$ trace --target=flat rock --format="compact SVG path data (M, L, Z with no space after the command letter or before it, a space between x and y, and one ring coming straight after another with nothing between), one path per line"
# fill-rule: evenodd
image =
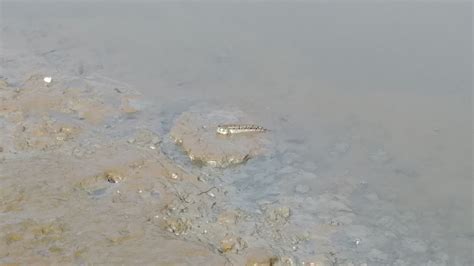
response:
M183 148L191 160L198 163L215 167L225 167L246 162L249 159L263 153L266 139L265 137L267 133L247 133L231 135L221 135L216 132L218 124L255 124L253 120L239 110L211 110L204 108L195 108L180 115L175 121L170 133L172 139Z

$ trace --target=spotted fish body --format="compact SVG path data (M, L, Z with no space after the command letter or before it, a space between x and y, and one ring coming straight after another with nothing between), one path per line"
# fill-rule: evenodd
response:
M222 125L218 125L217 128L217 133L219 134L226 135L243 133L264 132L268 130L260 126L248 124L224 124Z

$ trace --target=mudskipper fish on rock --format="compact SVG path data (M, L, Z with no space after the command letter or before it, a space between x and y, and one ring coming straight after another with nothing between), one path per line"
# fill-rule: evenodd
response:
M223 124L217 126L217 130L216 130L218 134L227 135L233 134L248 133L261 132L265 132L269 130L260 126L249 124Z

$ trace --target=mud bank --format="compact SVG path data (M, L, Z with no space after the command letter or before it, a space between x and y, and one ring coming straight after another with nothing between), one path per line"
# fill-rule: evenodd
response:
M57 77L50 83L44 82L43 75L33 74L17 87L2 79L0 91L0 113L2 134L0 138L1 155L0 192L1 228L0 255L2 263L76 263L211 264L215 265L232 264L291 265L300 260L291 254L296 244L307 239L305 233L290 224L291 211L288 207L273 203L262 205L261 212L255 214L239 208L229 208L228 188L208 175L192 175L160 151L161 137L151 129L144 127L128 128L125 132L114 130L128 124L127 120L140 116L140 108L130 107L129 98L139 99L139 94L125 86L114 86L97 78L92 80ZM260 148L258 140L248 139L225 147L230 138L210 145L197 147L203 157L215 160L216 149L223 153L222 158L240 156L239 162L256 148ZM210 112L206 120L193 119L186 123L178 118L175 128L185 127L191 138L207 138L210 133L199 131L197 126L207 126L217 114ZM219 161L221 168L234 161ZM232 116L239 113L226 112ZM247 151L242 153L235 148ZM176 130L174 134L184 133Z
M41 74L33 74L16 86L3 79L0 84L0 171L0 263L74 263L166 264L249 265L351 265L378 264L411 265L416 264L447 265L450 258L442 249L442 239L434 237L428 241L417 234L425 224L417 224L417 213L399 211L368 187L367 183L336 176L322 176L294 165L290 152L276 142L271 133L231 138L216 136L215 128L218 123L255 122L242 111L199 105L173 115L169 127L156 129L162 118L156 115L156 106L147 105L139 93L127 85L97 76L88 78L58 76L50 83L45 83ZM365 213L363 205L375 207L375 220ZM320 182L320 188L306 185L305 181ZM184 159L176 160L172 154L182 154ZM345 148L336 146L334 156ZM205 164L191 163L196 160Z

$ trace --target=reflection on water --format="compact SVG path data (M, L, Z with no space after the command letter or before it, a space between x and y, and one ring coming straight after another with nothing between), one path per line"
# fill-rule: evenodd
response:
M339 261L376 264L472 265L472 109L471 4L392 3L388 4L232 3L208 4L54 3L42 4L3 2L1 6L2 77L15 86L20 84L27 74L41 71L75 78L74 86L85 86L78 80L101 74L111 78L100 83L112 87L125 82L145 95L141 99L129 98L126 110L141 109L140 115L130 115L115 126L113 137L129 137L134 126L141 126L160 134L163 154L195 175L207 175L212 185L226 187L225 206L243 210L256 220L260 214L267 218L256 231L260 238L275 241L274 232L262 225L280 226L286 222L285 206L290 208L290 226L307 228L309 236L300 235L292 240L290 228L282 233L283 242L294 243L295 249L277 244L268 252L281 256L319 260L319 254L334 254ZM192 105L204 103L209 108L238 108L270 129L273 151L242 166L218 171L189 164L182 152L168 141L168 133L175 118ZM16 180L0 181L3 197L11 199L34 188ZM136 236L137 252L146 253L153 240L139 236L143 230L140 222L132 223L128 231L115 239L128 235ZM62 223L41 225L29 221L28 228L46 226L51 233L40 237L46 241L62 230ZM229 236L224 242L239 245L245 258L251 257L237 237ZM99 256L101 250L114 254L118 250L104 246L87 256ZM10 174L14 166L7 158L0 162ZM67 226L77 229L80 221L69 218ZM0 115L0 128L7 128L4 118ZM1 254L7 263L15 255ZM108 110L88 114L91 119ZM188 242L203 240L192 235ZM37 215L24 210L23 216ZM70 162L73 172L80 169ZM3 136L2 141L10 141L9 137ZM325 240L315 240L315 234ZM138 214L137 207L129 207Z

